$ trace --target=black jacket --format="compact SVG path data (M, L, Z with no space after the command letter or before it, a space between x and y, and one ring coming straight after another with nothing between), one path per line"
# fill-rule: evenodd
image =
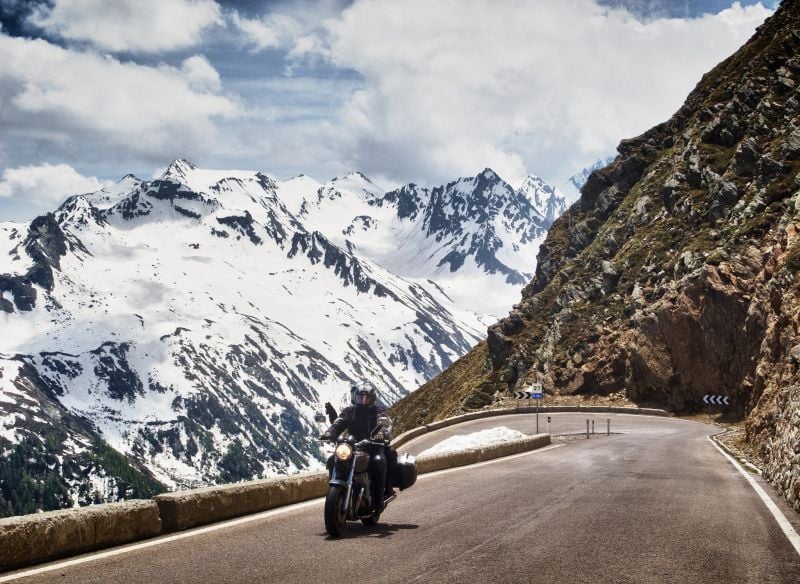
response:
M333 437L337 437L346 430L358 440L370 438L375 428L379 427L387 440L391 440L393 432L392 421L385 412L381 411L375 406L347 406L340 414L330 427L328 431Z

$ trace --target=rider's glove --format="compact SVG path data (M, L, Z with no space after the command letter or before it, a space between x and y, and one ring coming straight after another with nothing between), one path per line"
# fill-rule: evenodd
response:
M331 439L331 433L328 431L326 431L322 433L319 439L322 441L330 441Z
M383 432L379 432L377 433L376 433L374 438L376 442L377 441L385 441L385 434L384 436Z

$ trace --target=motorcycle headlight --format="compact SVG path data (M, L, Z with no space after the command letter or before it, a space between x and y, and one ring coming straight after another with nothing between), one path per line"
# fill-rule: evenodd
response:
M336 446L335 455L338 459L342 461L346 461L352 455L353 449L348 443L342 443Z

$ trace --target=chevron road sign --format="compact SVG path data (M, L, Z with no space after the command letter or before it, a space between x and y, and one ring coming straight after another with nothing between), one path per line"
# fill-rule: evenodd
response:
M541 383L533 383L529 389L524 391L515 391L513 394L516 399L542 399L543 395L543 389Z
M712 405L728 405L730 404L728 396L724 396L711 394L706 394L703 398L704 403Z

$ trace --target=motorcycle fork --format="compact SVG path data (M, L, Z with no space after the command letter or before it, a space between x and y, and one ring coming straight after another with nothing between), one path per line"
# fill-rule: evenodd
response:
M352 494L352 490L353 480L355 469L355 456L354 454L347 482L347 490L345 504L345 508L348 516L355 514L350 512L350 505Z

